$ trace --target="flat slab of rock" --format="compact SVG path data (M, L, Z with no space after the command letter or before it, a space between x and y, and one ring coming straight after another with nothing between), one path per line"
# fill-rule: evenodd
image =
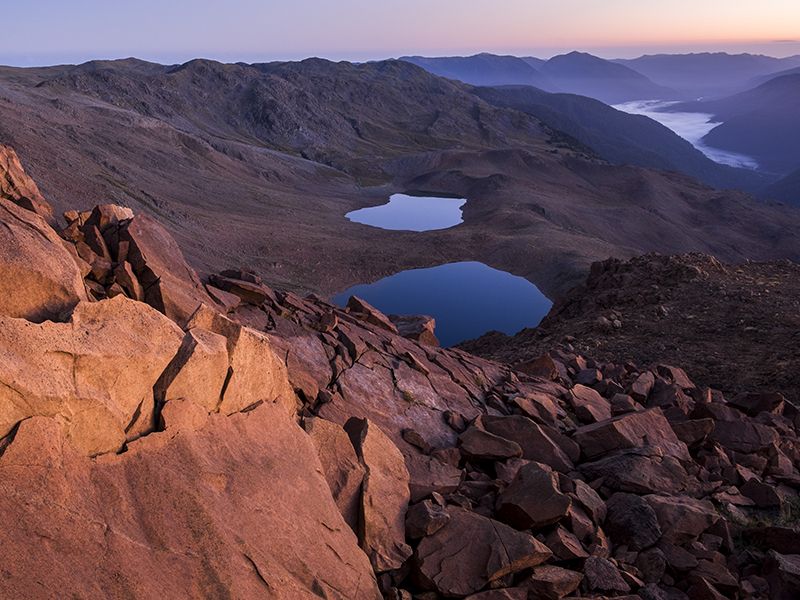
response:
M422 539L417 550L416 574L423 587L449 597L461 597L473 594L483 589L491 582L545 562L552 555L549 549L529 534L519 532L506 525L460 508L449 507L450 521L433 535Z
M686 496L669 496L649 495L644 498L651 506L656 513L665 541L681 544L694 540L719 519L719 515L711 502L697 499Z
M473 426L459 436L459 447L464 456L469 458L493 460L500 460L511 458L521 457L523 453L522 448L517 443L485 431Z
M579 444L584 455L590 459L617 450L650 446L659 448L663 453L678 459L687 461L691 459L686 445L678 439L667 420L659 408L625 414L615 418L579 428L575 434L575 439Z

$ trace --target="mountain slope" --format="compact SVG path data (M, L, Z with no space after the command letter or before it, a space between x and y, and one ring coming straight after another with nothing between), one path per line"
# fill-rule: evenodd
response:
M764 169L784 174L796 167L800 151L800 114L797 110L797 102L800 97L800 74L791 74L772 79L756 88L723 99L685 103L670 106L668 110L703 112L714 114L714 120L722 122L704 137L704 141L710 145L754 157Z
M716 191L681 175L610 164L528 114L487 104L464 85L431 75L419 67L399 61L358 65L315 60L261 65L225 65L204 60L142 73L141 64L111 63L98 68L64 67L46 70L18 70L0 81L0 138L24 149L21 159L59 210L112 200L158 217L168 226L195 267L207 274L241 260L280 286L328 295L408 269L471 259L527 278L553 299L580 281L593 261L612 256L626 257L643 251L704 251L729 260L785 258L800 255L800 213L784 207L762 204L741 193ZM344 217L348 211L384 203L391 192L418 191L468 198L461 226L434 233L390 232L353 223Z
M15 185L0 190L0 283L24 293L0 293L0 509L5 518L0 534L0 598L225 598L291 600L378 600L382 598L556 598L575 593L582 598L743 598L756 588L779 600L798 596L800 464L797 405L777 390L797 391L797 292L797 264L726 266L709 257L641 257L629 263L606 261L551 315L560 335L544 353L526 361L526 347L502 363L401 335L392 319L354 297L343 310L317 298L270 288L250 270L228 269L201 282L167 232L152 217L110 204L69 213L69 226L58 231L31 208L52 214L43 197L36 206L18 191L38 188L20 169L12 149L1 147L0 178ZM608 313L600 342L630 341L615 363L584 356L570 344L586 340L586 315ZM723 391L706 386L715 379L694 368L733 351ZM627 361L629 351L650 357L669 346L690 360L685 366ZM78 278L67 309L41 319L62 296L58 287ZM704 352L682 341L687 330ZM692 313L659 320L687 306ZM771 366L776 376L760 378Z
M552 94L530 87L514 87L476 88L475 93L489 103L522 111L534 116L555 129L563 131L594 150L605 159L617 164L629 164L658 169L678 171L697 178L715 187L729 187L754 190L760 186L761 178L754 172L719 165L667 128L651 119L619 111L601 102L581 96L564 94Z
M769 186L761 194L767 198L784 202L795 205L800 205L800 168L799 168L780 180Z

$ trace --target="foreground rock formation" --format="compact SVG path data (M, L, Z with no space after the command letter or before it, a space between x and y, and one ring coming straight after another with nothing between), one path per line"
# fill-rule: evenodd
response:
M0 266L23 291L24 305L11 293L0 295L0 507L6 520L0 531L0 597L264 598L519 599L582 597L643 599L794 598L800 594L800 495L800 409L782 394L745 390L733 395L698 385L678 366L594 361L563 345L512 366L435 345L435 338L354 298L345 310L319 299L271 289L246 269L230 269L201 282L166 232L152 219L110 204L70 215L61 236L24 202L2 191L0 219L10 246L28 254L30 271L20 268L15 254L0 252ZM38 267L57 256L52 269Z

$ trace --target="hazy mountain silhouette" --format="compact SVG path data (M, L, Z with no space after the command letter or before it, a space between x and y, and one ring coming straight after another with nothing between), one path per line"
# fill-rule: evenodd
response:
M650 99L670 99L676 96L674 91L655 84L646 77L627 67L584 53L572 52L545 60L529 57L522 58L481 54L470 57L443 57L437 58L405 57L401 59L418 65L435 74L478 86L519 85L531 85L548 91L571 93L592 97L610 104L633 100Z
M669 54L647 55L634 59L618 59L613 62L627 66L648 77L658 84L680 91L688 97L698 97L705 96L718 97L746 89L754 78L764 76L800 65L800 55L781 59L762 55L744 54L733 55L721 52L717 53Z

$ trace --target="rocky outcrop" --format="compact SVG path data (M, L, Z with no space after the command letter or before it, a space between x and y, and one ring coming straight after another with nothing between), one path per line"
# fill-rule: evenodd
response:
M9 200L20 207L37 214L49 223L53 218L53 210L41 193L35 181L26 174L14 149L0 143L0 198Z
M0 314L39 322L50 319L59 320L77 304L86 298L81 272L62 241L40 215L18 206L0 194L0 221L3 225L0 229Z

